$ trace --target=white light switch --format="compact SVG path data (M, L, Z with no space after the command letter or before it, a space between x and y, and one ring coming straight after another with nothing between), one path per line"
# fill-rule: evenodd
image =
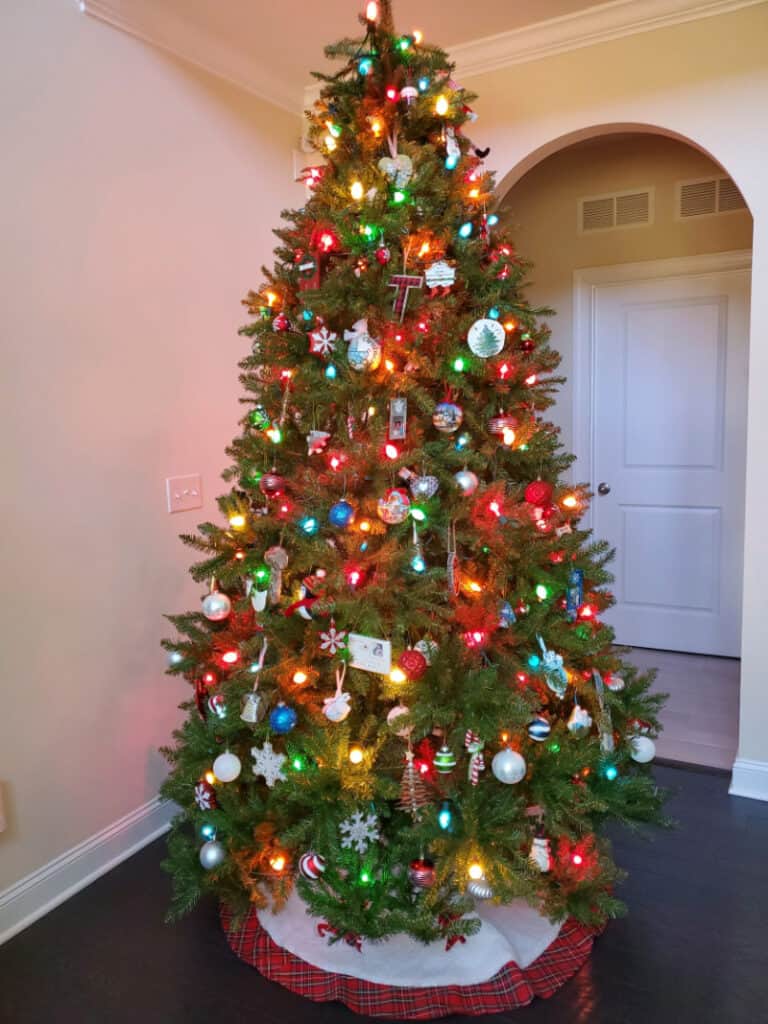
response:
M203 507L201 477L197 474L166 479L167 503L169 513L174 513Z

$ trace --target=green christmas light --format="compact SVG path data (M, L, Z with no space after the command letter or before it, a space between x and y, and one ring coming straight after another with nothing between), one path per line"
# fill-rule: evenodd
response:
M304 758L300 755L297 755L292 758L291 762L291 766L293 770L297 772L301 772L305 770L307 766Z
M268 566L262 563L251 572L258 590L266 589L270 579L271 572Z
M457 356L454 360L452 364L453 370L458 373L464 372L467 366L466 360L461 356Z
M535 589L535 593L539 601L544 601L550 596L550 592L547 586L543 584L538 584Z

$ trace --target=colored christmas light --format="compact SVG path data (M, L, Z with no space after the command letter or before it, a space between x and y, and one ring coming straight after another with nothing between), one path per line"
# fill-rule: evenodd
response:
M396 445L390 442L388 442L384 447L384 453L387 459L392 461L396 460L399 456L400 452Z
M399 97L399 93L398 89L393 86L389 86L386 90L385 94L388 100L392 102L396 101Z
M377 0L371 0L366 4L365 19L370 23L374 23L378 20L379 14L379 6Z
M292 677L293 683L297 685L302 685L307 682L308 676L306 672L300 669L295 671Z
M269 863L272 869L278 874L283 872L286 866L286 857L282 854L276 854L269 859Z
M535 669L539 667L541 659L538 655L534 653L528 657L527 662L530 668Z
M237 530L242 530L246 525L247 521L245 515L237 513L239 514L234 514L229 517L229 524L232 529Z
M578 498L574 494L569 494L562 499L561 503L565 508L572 509L578 507Z
M325 370L325 374L326 378L331 379L335 379L337 375L337 371L335 366L333 364L329 364Z
M451 171L455 169L458 163L460 158L459 154L449 154L445 159L445 168Z
M426 570L426 562L421 554L417 554L412 557L410 564L414 572L421 574Z
M220 659L223 664L227 666L231 666L235 664L239 661L240 655L239 650L231 649L222 653Z
M403 670L399 666L395 666L390 670L389 677L390 681L396 684L401 684L407 682L407 676Z
M418 83L417 83L419 91L424 92L428 90L430 83L430 79L424 76L424 77L419 78Z
M307 516L301 518L298 523L300 530L306 535L311 536L317 533L319 528L319 521L313 516Z
M441 803L437 817L439 828L444 831L450 831L453 825L453 814L450 802L446 800Z
M547 599L550 595L549 589L546 585L542 584L538 584L535 589L535 593L539 601L543 601Z
M354 746L349 749L348 758L351 764L356 765L361 764L364 759L364 752L360 746Z
M357 201L362 200L364 193L364 186L359 180L355 180L350 187L350 194L353 200Z
M482 865L476 862L470 865L468 869L468 875L471 879L476 880L483 878L484 872Z
M466 368L466 361L463 357L459 356L454 359L452 365L453 370L459 373L463 372Z
M473 226L471 222L465 222L459 227L458 232L459 236L463 239L469 238L472 234L473 230Z
M437 97L435 104L435 112L438 116L443 117L448 113L449 107L449 101L445 95L442 94Z
M373 66L373 62L370 57L362 57L358 63L358 71L363 76L367 76L372 70Z

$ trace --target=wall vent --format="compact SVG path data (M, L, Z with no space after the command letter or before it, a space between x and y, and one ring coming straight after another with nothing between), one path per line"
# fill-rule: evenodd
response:
M677 219L686 219L747 210L747 205L741 193L733 180L727 177L722 177L678 182Z
M592 197L586 197L578 200L578 233L589 233L624 228L650 225L653 220L653 191L650 187Z

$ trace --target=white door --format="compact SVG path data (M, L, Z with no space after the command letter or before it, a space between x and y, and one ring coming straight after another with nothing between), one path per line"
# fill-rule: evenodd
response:
M593 523L597 537L607 539L617 550L614 564L616 607L606 616L620 644L728 656L740 655L741 602L743 554L749 294L750 274L748 268L595 285L592 290L593 401L592 446Z

